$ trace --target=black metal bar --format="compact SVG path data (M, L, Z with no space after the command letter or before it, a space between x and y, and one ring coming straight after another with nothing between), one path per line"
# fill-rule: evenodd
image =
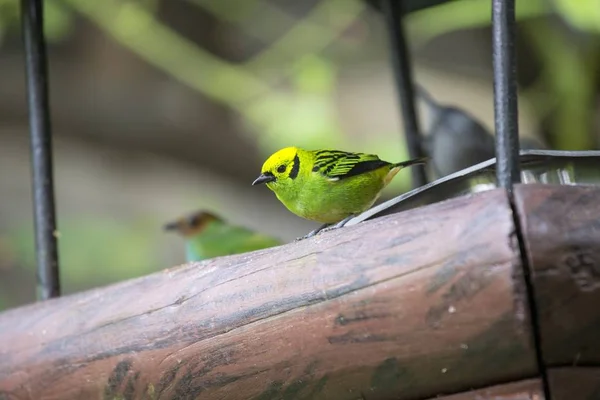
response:
M519 158L518 105L515 45L516 28L515 23L515 0L492 0L492 27L494 83L494 103L496 138L496 177L498 186L505 188L508 192L512 194L513 184L521 182ZM536 355L536 362L541 377L544 394L544 398L551 400L551 393L541 345L542 341L536 302L535 287L532 282L519 220L515 215L516 234L523 259L523 276L527 290L527 298L529 305L529 315Z
M392 65L403 118L405 137L408 153L411 158L423 157L424 153L421 144L421 139L416 112L411 67L411 61L407 45L402 21L403 13L401 0L382 0L382 6L386 21L389 38ZM425 168L421 165L411 167L413 187L418 187L427 183Z
M494 102L496 141L496 153L497 163L496 170L497 184L511 192L514 183L520 183L519 148L518 117L518 105L516 81L515 29L515 0L492 0L492 11L494 90Z
M49 110L47 62L43 24L43 0L21 0L22 31L25 50L25 59L31 143L33 194L35 226L35 238L37 258L37 294L38 300L43 300L60 295L59 273L53 181L52 150L51 130Z

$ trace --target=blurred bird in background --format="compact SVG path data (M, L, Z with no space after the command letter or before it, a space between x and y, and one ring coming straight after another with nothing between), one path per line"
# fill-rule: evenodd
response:
M164 230L175 231L185 238L185 246L187 262L206 260L210 258L242 253L277 246L282 244L281 240L238 226L230 225L221 218L211 213L204 211L199 211L164 225Z
M428 120L427 128L423 130L422 146L424 151L431 159L430 164L436 179L442 177L495 157L495 139L491 132L469 113L457 107L441 104L434 99L423 87L415 83L415 92L417 99L422 101L427 108ZM520 136L520 149L543 149L546 145L534 138Z
M336 150L307 150L296 147L287 147L274 153L266 160L261 169L261 173L251 185L265 184L291 212L303 218L324 224L300 239L310 237L327 228L327 230L343 227L352 217L370 208L398 172L405 167L425 163L428 159L422 158L394 163L381 160L377 155Z

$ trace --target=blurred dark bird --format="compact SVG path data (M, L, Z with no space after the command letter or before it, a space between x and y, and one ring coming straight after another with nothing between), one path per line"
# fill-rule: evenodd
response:
M415 92L417 99L421 99L428 109L428 129L423 130L424 134L421 144L425 153L431 158L430 165L437 178L442 177L495 157L495 137L476 118L466 111L456 107L439 103L423 88L415 83ZM536 139L528 137L520 137L520 149L541 149L546 147Z
M275 246L283 243L279 240L243 227L231 225L216 215L205 211L198 211L190 215L181 218L164 226L165 230L175 231L185 238L186 258L188 262L199 261L215 257L243 253Z

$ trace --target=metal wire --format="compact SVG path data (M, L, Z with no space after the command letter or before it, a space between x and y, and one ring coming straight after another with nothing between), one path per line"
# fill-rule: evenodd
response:
M382 0L382 8L385 15L391 52L391 58L394 76L402 112L405 137L408 153L411 158L423 157L424 153L421 144L421 140L416 111L411 69L411 62L404 32L402 20L403 13L401 0ZM425 168L421 165L411 167L413 187L418 187L427 183Z
M516 77L515 38L515 0L492 0L492 25L494 85L494 102L496 141L496 176L498 185L512 192L513 184L520 182L519 150L518 117L518 111Z
M46 51L43 27L43 0L21 0L22 31L25 51L26 81L27 85L32 164L33 198L34 205L35 237L37 260L37 300L43 300L60 295L59 270L58 259L53 181L52 150L51 132L48 95L48 81Z

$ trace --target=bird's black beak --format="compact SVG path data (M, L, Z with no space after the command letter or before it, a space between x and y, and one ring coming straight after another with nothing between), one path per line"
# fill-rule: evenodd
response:
M173 221L175 222L170 222L164 225L163 228L166 231L177 230L179 226L179 222L177 221Z
M253 185L261 184L271 182L276 180L276 177L271 174L267 173L264 173L260 175L255 179L252 184Z

